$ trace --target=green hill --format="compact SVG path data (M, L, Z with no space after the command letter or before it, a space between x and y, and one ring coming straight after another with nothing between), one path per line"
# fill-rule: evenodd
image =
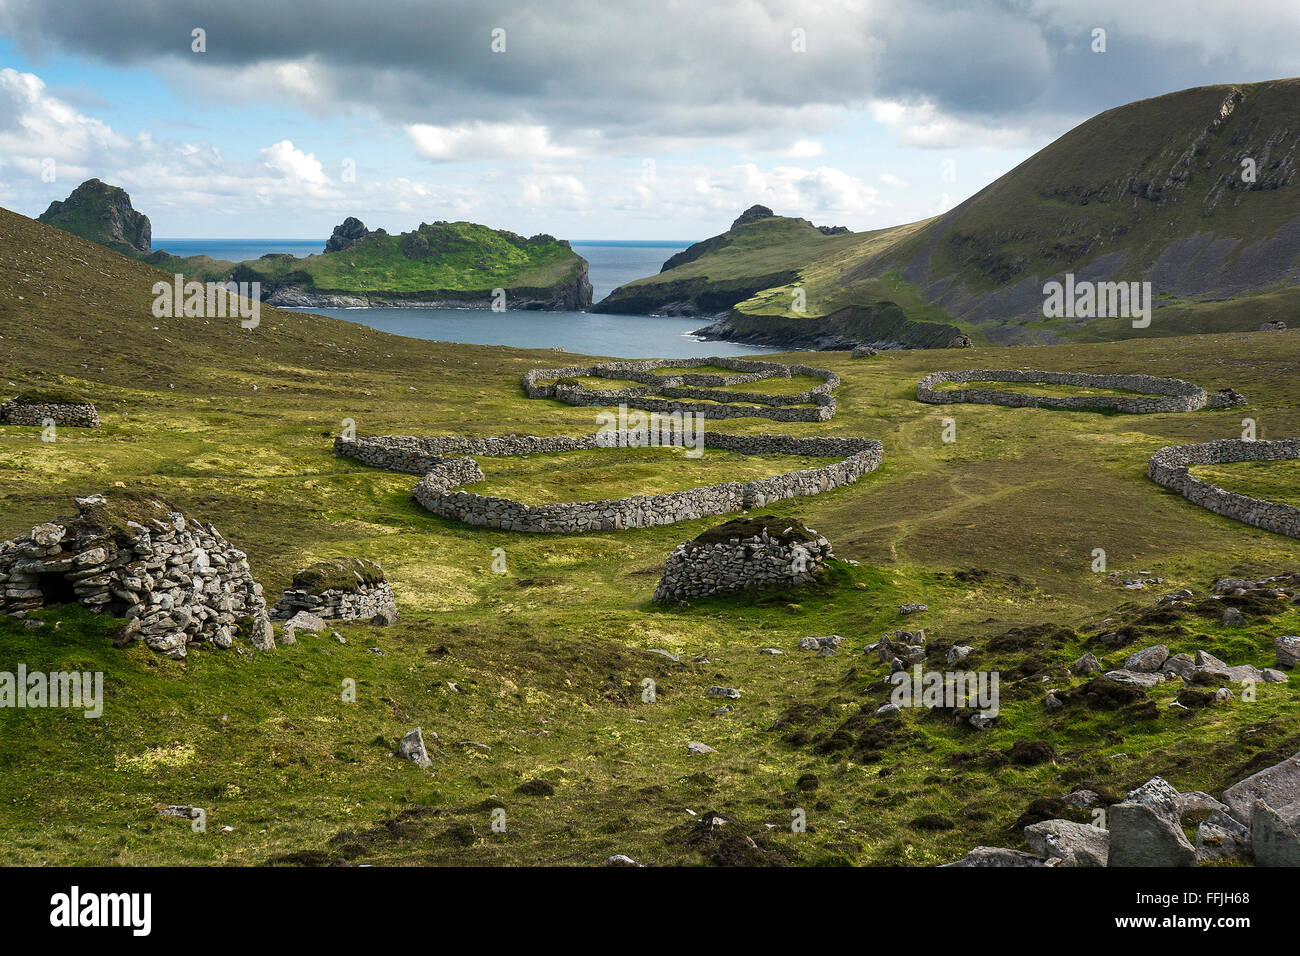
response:
M125 190L91 179L77 188L65 202L54 202L38 220L171 272L208 282L260 282L264 299L272 304L296 307L417 306L491 308L496 290L505 290L505 307L513 309L578 310L591 306L591 293L586 260L574 252L568 242L543 234L529 238L468 222L426 222L410 232L392 236L382 229L371 231L352 216L339 226L320 254L300 258L278 253L239 263L202 256L178 257L161 250L151 252L149 218L135 211Z
M614 853L653 865L826 864L929 865L958 859L974 846L1022 846L1021 816L1066 813L1060 800L1076 788L1117 796L1159 773L1181 790L1211 793L1300 749L1300 682L1258 684L1256 699L1174 708L1181 681L1162 682L1126 709L1044 706L1045 689L1083 686L1064 667L1089 650L1111 669L1135 649L1161 641L1174 652L1208 651L1231 664L1273 665L1273 637L1300 632L1297 602L1245 603L1245 625L1155 602L1183 586L1203 595L1216 577L1295 570L1298 542L1216 516L1147 479L1145 458L1163 445L1237 434L1243 414L1258 420L1262 438L1300 434L1295 388L1300 333L1255 333L1009 349L1005 365L1170 375L1243 391L1251 406L1226 412L1133 416L917 403L914 385L927 372L982 364L962 350L894 352L863 360L828 352L816 360L842 377L834 420L780 426L795 435L869 435L885 442L884 465L852 486L764 509L826 534L840 560L823 589L656 609L650 599L668 553L721 521L585 535L516 535L431 517L410 500L414 477L369 468L330 453L346 418L363 434L580 435L593 430L593 409L527 399L518 384L525 369L591 361L587 357L406 339L335 319L265 307L255 330L231 319L153 317L150 287L166 274L71 235L0 210L0 339L10 391L70 389L99 405L103 429L62 428L51 443L35 428L0 425L0 541L71 510L72 495L148 492L214 525L244 552L272 601L302 567L346 555L378 561L397 595L402 619L388 629L352 622L271 652L196 648L183 663L113 643L125 622L60 605L31 615L43 628L0 615L0 669L101 671L106 679L102 718L56 708L0 708L0 840L9 864L601 864ZM975 648L961 668L1000 673L1003 683L1000 721L984 732L940 709L878 717L891 665L866 649L895 628L925 628L936 670L953 644ZM546 454L499 462L575 498L694 484L691 460L641 447L578 463ZM1165 583L1129 592L1089 569L1101 547L1112 571L1147 571ZM430 771L394 757L398 737L421 725L435 765ZM207 832L158 812L159 804L203 807ZM835 633L845 639L834 656L796 650L799 639ZM1270 478L1225 465L1214 479L1245 491ZM740 689L733 711L717 716L713 685ZM740 434L765 430L762 422L735 419L711 426ZM807 832L790 831L795 809L807 812ZM703 741L717 752L693 757L686 742ZM929 610L902 618L898 607L914 601ZM345 680L356 682L356 702L340 699ZM496 807L507 812L504 832L491 827ZM1018 759L1027 741L1044 761ZM941 438L951 415L958 440Z
M771 275L783 261L795 275L741 300L717 333L731 338L772 330L770 337L793 344L791 323L803 324L806 338L836 331L826 317L879 312L890 302L909 320L955 324L978 344L1081 341L1259 328L1264 321L1284 319L1300 305L1300 206L1295 149L1300 117L1300 79L1197 88L1142 101L1105 112L1072 130L951 211L930 220L850 238L810 258L806 246L768 246L761 274ZM1044 284L1068 273L1089 281L1151 282L1156 310L1150 327L1136 330L1127 319L1044 318ZM630 285L669 290L678 269ZM760 274L759 267L728 264L732 283ZM707 274L721 255L707 254L689 264L694 274ZM791 308L796 286L806 293L806 313ZM1253 160L1253 180L1248 181L1244 160Z

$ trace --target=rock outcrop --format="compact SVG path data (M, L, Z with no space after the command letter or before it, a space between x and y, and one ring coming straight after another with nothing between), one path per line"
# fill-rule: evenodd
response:
M147 256L151 250L151 225L147 216L133 209L129 195L122 189L93 178L80 184L65 201L54 201L37 220L131 256Z
M325 253L343 251L371 234L364 224L359 218L349 216L342 223L335 227L324 248Z

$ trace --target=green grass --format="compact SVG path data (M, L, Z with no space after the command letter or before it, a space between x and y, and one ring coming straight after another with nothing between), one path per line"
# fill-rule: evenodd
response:
M687 448L621 448L513 458L479 458L486 480L467 489L479 494L507 497L533 504L602 500L645 494L662 494L730 481L746 482L796 470L821 467L834 459L803 456L745 455L707 448L699 458L687 458Z
M864 362L829 352L815 358L843 378L831 422L781 424L792 435L865 435L885 442L885 464L852 486L763 509L763 514L800 518L832 541L838 561L818 588L657 608L650 599L668 553L723 520L587 535L516 535L431 517L410 500L414 479L334 457L330 442L350 417L361 434L580 435L594 431L596 410L527 399L518 384L526 369L580 361L557 353L404 340L333 319L265 308L256 331L230 320L154 319L149 310L156 270L6 212L0 214L0 332L12 387L69 387L96 397L102 429L60 429L56 443L41 442L39 428L0 426L0 540L72 510L71 496L100 491L154 495L216 526L248 559L272 601L303 566L344 554L378 561L396 594L402 618L395 626L339 625L347 643L307 636L270 654L197 648L184 663L111 643L121 623L62 608L38 631L0 619L0 667L103 670L106 701L99 721L68 711L0 709L0 843L10 864L144 864L306 862L589 865L621 852L653 864L712 864L731 851L680 829L712 809L794 864L930 864L958 858L974 845L1020 845L1008 827L1032 801L1088 784L1117 795L1159 773L1181 789L1213 792L1300 749L1299 683L1260 686L1258 699L1185 712L1167 706L1177 684L1154 690L1155 714L1044 709L1043 689L1078 682L1036 674L1091 649L1111 668L1129 651L1094 644L1106 618L1139 621L1139 641L1270 667L1273 637L1300 628L1296 610L1249 614L1241 629L1198 614L1142 619L1159 594L1187 585L1203 593L1217 576L1277 573L1300 565L1300 543L1217 516L1149 482L1145 461L1158 447L1238 434L1242 416L1257 418L1266 437L1300 434L1294 375L1300 337L1260 333L1020 349L1004 354L1007 366L1173 376L1245 393L1251 405L1225 412L1121 416L981 406L935 407L915 401L915 384L926 372L989 364L980 354L951 350L886 354ZM984 734L936 713L907 712L876 735L887 667L863 650L893 628L925 627L932 642L974 645L970 666L1003 673L1003 719ZM516 490L600 492L642 481L688 487L715 453L689 465L661 453L611 454L566 471L557 455L480 462L536 469ZM1094 548L1105 548L1109 570L1151 570L1167 583L1144 592L1124 592L1090 570ZM400 735L420 725L434 753L430 772L390 756ZM1050 741L1057 760L1025 768L997 758L1018 740ZM206 834L155 813L155 803L195 804L208 811ZM837 633L846 639L835 657L795 651L800 637ZM741 689L734 713L713 718L712 684ZM771 432L771 422L737 419L712 426L737 433ZM952 830L915 829L911 822L930 813L949 818ZM536 778L555 786L551 797L516 792ZM809 832L788 831L793 808L808 811ZM718 748L705 758L686 754L691 739ZM903 619L897 607L917 600L931 610ZM495 806L507 809L506 833L489 827ZM956 420L957 442L944 443L944 418ZM346 679L357 682L356 703L340 699ZM656 682L656 702L641 700L645 679ZM794 787L808 773L820 780L813 792ZM1020 641L1004 637L1014 627L1036 628Z
M1231 491L1300 508L1300 461L1287 460L1271 462L1245 462L1208 466L1197 466L1189 469L1194 477L1211 482Z

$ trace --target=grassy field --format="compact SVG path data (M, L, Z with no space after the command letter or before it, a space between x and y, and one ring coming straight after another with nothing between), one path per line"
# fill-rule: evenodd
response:
M1158 594L1186 585L1203 593L1217 576L1296 569L1300 543L1216 516L1149 482L1145 460L1159 446L1240 434L1242 417L1256 418L1262 439L1300 434L1300 334L1237 334L998 351L999 366L1168 375L1245 393L1250 406L1225 412L1132 416L916 402L915 383L929 371L990 364L981 350L814 356L843 379L833 420L779 426L794 435L865 435L885 442L885 464L853 486L766 509L802 519L832 540L839 563L817 589L664 608L649 602L667 553L720 519L617 533L527 536L473 528L424 514L409 498L414 479L332 456L331 439L352 418L360 434L577 435L593 432L597 410L527 399L518 383L528 367L588 362L574 355L405 340L331 319L265 308L255 331L229 320L155 319L149 311L150 268L6 212L0 213L0 386L71 389L98 403L103 429L61 429L51 444L34 428L0 426L0 540L71 509L71 496L121 487L152 492L218 527L249 559L271 598L307 563L344 554L379 561L396 590L402 621L388 629L356 624L267 653L197 649L182 663L111 643L122 623L63 607L40 613L45 629L0 619L0 668L103 670L106 702L102 719L56 710L0 709L0 842L10 863L192 863L595 864L618 852L648 863L932 864L958 858L974 845L1019 845L1010 825L1032 804L1086 785L1113 796L1160 773L1181 789L1214 791L1300 748L1299 684L1261 685L1257 699L1186 711L1168 706L1181 685L1161 685L1144 704L1113 711L1043 708L1044 689L1078 684L1059 668L1090 649L1109 667L1148 642L1270 667L1273 636L1300 629L1300 612L1285 607L1250 608L1240 629L1196 613L1151 615ZM1002 717L982 733L936 710L877 721L887 668L862 650L894 627L925 627L934 646L974 645L968 667L1001 672ZM688 487L708 468L735 475L740 465L711 452L689 465L650 453L481 460L500 488L576 498L601 497L617 486ZM1105 549L1109 570L1151 570L1166 582L1145 592L1122 591L1091 570L1095 548ZM402 733L422 726L435 763L429 772L391 756ZM207 811L206 833L156 813L156 804L193 804ZM1057 756L1027 767L1007 760L1012 744L1046 741ZM846 639L835 657L795 651L800 637L837 633ZM712 684L740 688L733 713L713 718ZM1116 650L1095 637L1129 621L1137 640ZM718 422L720 431L775 431L759 419ZM709 810L732 821L717 831L697 824ZM807 811L808 832L790 832L795 808ZM916 600L930 611L903 619L897 607ZM694 739L718 749L705 757L686 753ZM357 682L356 703L340 699L344 680ZM656 682L656 702L641 699L645 679ZM490 825L496 807L505 808L505 832ZM943 441L946 418L956 421L956 442ZM504 549L505 573L493 571L494 549ZM746 465L787 468L792 458Z

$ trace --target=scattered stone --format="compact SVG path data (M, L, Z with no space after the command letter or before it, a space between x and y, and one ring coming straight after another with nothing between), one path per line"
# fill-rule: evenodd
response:
M723 697L730 699L740 699L741 693L738 689L718 686L710 686L707 691L707 695Z
M1056 711L1064 706L1064 702L1056 695L1055 691L1048 691L1044 700L1045 705L1048 711Z
M617 867L644 867L644 865L623 854L616 854L609 857L606 862L606 866Z
M1264 682L1273 683L1280 683L1289 682L1289 678L1287 674L1280 670L1272 668L1264 668L1261 672L1261 677Z
M1046 859L1059 859L1065 866L1105 867L1108 862L1110 835L1107 831L1093 826L1061 819L1033 824L1024 828L1025 842L1033 852Z
M1108 866L1123 867L1154 866L1162 867L1195 865L1197 853L1182 830L1177 803L1178 792L1160 777L1155 777L1128 794L1125 800L1111 807L1108 814L1110 837Z
M1141 673L1157 673L1170 655L1167 646L1160 644L1139 650L1131 654L1126 658L1123 670Z
M917 603L909 603L902 605L899 609L899 614L904 616L916 613L928 611L928 605Z
M429 768L432 764L424 740L421 728L416 727L405 734L399 745L399 756L412 761L422 768Z
M767 655L781 655L785 652L779 649L769 647L760 649L759 653Z
M974 648L970 646L962 645L955 645L950 648L946 658L947 663L951 664L963 660L973 652Z
M830 636L812 637L807 637L803 638L798 642L797 649L804 650L821 650L829 648L833 649L842 643L843 638L838 635L828 635Z
M730 705L725 705L714 710L711 715L716 717L719 716L724 716L733 712L734 711L734 707Z
M1246 619L1240 610L1234 607L1229 607L1224 610L1221 621L1224 627L1242 627L1246 625Z
M1070 808L1077 809L1085 809L1097 805L1101 799L1099 794L1094 791L1087 789L1082 789L1073 791L1064 798L1065 805Z
M985 730L993 726L997 720L997 715L993 713L981 711L974 714L969 717L968 723L977 730Z
M687 746L689 754L698 755L711 754L718 752L713 748L700 742L690 741Z
M1171 656L1162 664L1162 671L1167 677L1171 675L1178 677L1186 681L1191 681L1197 669L1192 656L1185 653L1180 653Z
M1089 652L1079 658L1071 667L1072 672L1079 675L1088 675L1102 672L1102 665L1095 655Z
M1149 688L1161 683L1164 679L1162 675L1158 673L1137 672L1129 670L1117 670L1106 672L1105 677L1115 682Z
M874 712L875 716L886 716L896 714L900 712L899 706L891 702L883 705Z
M675 663L679 661L679 656L665 649L656 648L652 648L647 650L648 653L660 655Z

